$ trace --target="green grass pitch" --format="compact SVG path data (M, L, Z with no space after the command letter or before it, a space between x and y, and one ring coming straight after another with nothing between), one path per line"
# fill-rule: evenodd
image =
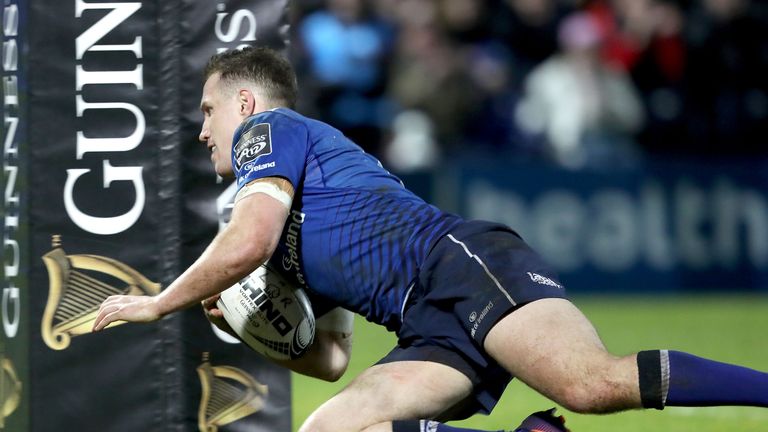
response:
M756 296L715 296L646 298L610 297L577 297L573 300L593 322L611 352L618 355L645 349L663 348L679 350L722 361L735 363L768 372L768 295ZM675 431L718 432L726 430L745 432L763 432L768 430L768 409L736 407L698 408L671 408L662 411L648 410L600 416L579 415L559 409L573 432L617 432ZM394 335L359 318L355 324L354 346L351 364L345 377L337 383L327 383L293 374L293 431L318 406L337 392L362 370L374 363L394 346ZM519 382L513 381L491 416L478 416L452 424L489 430L510 429L531 412L556 406Z

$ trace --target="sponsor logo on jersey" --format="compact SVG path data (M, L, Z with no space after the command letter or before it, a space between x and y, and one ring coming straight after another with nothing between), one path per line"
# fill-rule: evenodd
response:
M532 281L540 284L545 285L556 287L562 289L563 287L562 285L557 283L551 279L538 274L530 272L526 272L529 276Z
M299 262L300 240L300 229L306 218L306 214L296 210L291 210L291 214L288 223L285 236L285 244L286 252L282 258L282 266L285 271L290 271L294 273L298 282L302 285L306 285L306 281Z
M250 172L256 172L260 171L264 169L272 168L276 167L276 161L260 164L256 164L252 162L248 163L243 166L244 173L240 175L244 175Z
M269 123L261 123L252 127L242 134L234 148L236 169L241 170L245 165L255 161L258 157L271 154L272 153L271 136L271 127Z

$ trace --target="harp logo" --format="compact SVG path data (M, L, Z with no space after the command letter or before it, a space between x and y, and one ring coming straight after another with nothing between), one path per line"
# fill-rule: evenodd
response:
M0 431L5 427L5 419L9 417L16 409L19 405L21 400L22 384L18 378L12 363L9 359L0 357L0 365L2 368L0 371Z
M89 254L67 255L61 247L61 236L53 235L53 249L42 257L49 276L49 293L41 324L42 339L52 350L65 350L70 344L72 337L90 333L101 302L111 295L157 295L161 288L160 284L151 281L126 264L107 257ZM113 325L123 324L118 322Z
M202 393L198 416L198 424L200 432L217 432L219 427L235 422L259 411L263 408L265 399L268 394L268 386L260 383L245 371L231 366L212 366L209 360L209 353L205 352L203 356L203 362L197 369L201 383Z

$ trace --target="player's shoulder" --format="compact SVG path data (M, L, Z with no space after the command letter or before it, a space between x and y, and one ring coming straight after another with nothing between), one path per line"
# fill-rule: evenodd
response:
M248 129L259 124L268 123L274 126L287 123L291 125L302 124L306 125L309 119L290 109L286 108L277 108L253 114L243 121L241 127L244 129Z
M239 143L254 139L254 136L261 137L261 140L271 140L273 131L280 131L279 134L283 135L287 132L293 136L297 136L308 131L308 127L306 123L307 118L287 108L278 108L276 109L256 113L243 120L234 133L234 142Z

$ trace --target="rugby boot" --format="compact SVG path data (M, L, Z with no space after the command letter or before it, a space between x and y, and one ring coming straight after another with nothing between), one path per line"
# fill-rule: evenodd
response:
M562 416L556 416L555 410L557 409L553 408L548 410L536 412L528 416L514 432L570 432L570 430L565 427L565 418Z

